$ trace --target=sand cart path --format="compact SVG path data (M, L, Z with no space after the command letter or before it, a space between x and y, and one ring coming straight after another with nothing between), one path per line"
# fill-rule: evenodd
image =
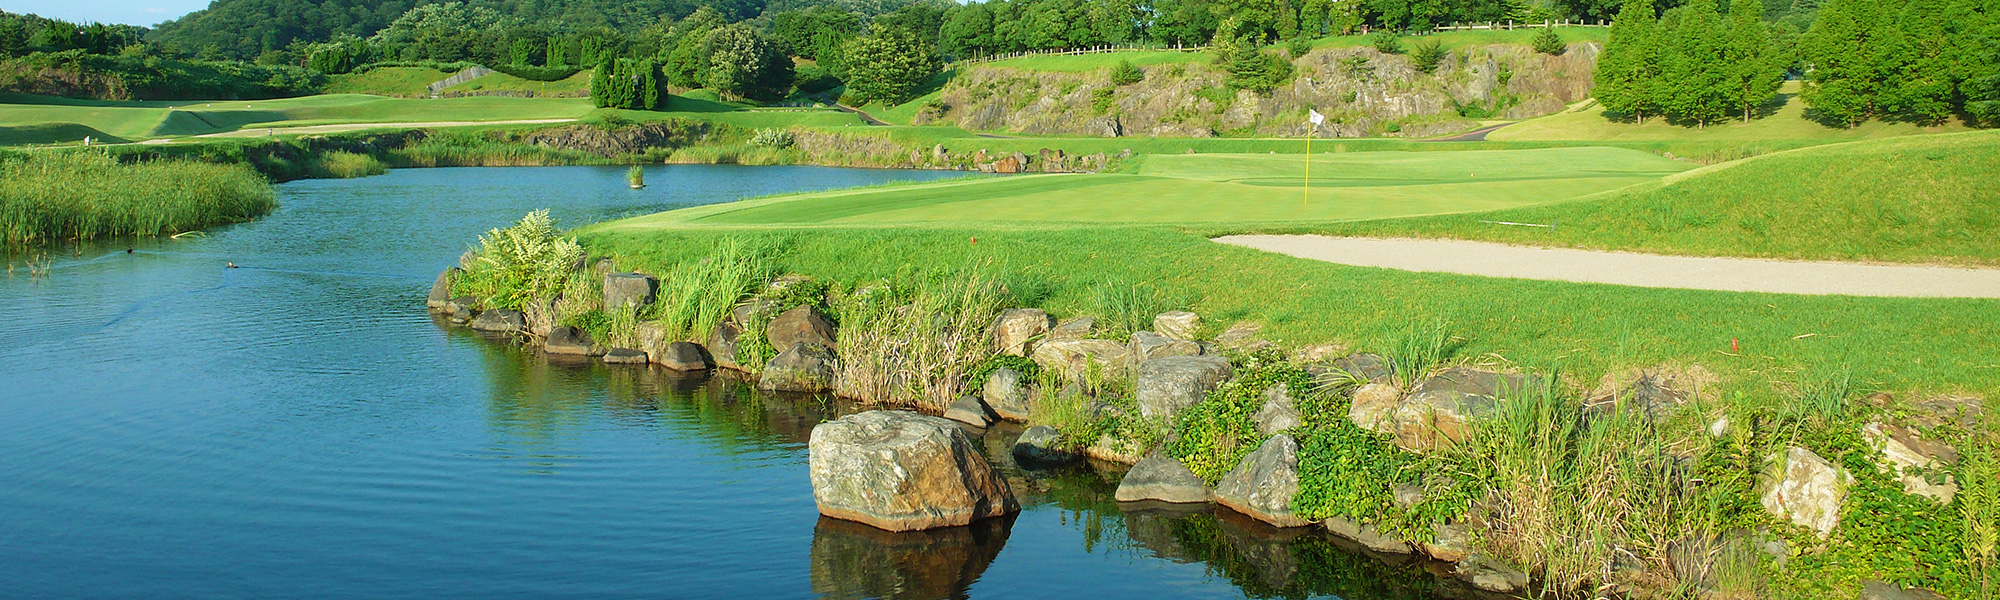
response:
M1893 265L1670 256L1633 253L1526 247L1484 242L1441 240L1343 238L1313 235L1235 235L1214 238L1218 242L1333 263L1426 272L1441 272L1496 277L1598 283L1647 287L1821 295L1954 298L2000 298L2000 270L1911 265Z

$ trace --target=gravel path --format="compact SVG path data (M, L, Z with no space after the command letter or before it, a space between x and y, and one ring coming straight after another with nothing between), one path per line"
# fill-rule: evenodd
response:
M1798 294L1897 297L2000 298L2000 269L1990 269L1668 256L1632 253L1524 247L1484 242L1439 240L1344 238L1310 235L1238 235L1215 238L1217 242L1305 258L1350 265L1497 277L1599 283L1648 287Z

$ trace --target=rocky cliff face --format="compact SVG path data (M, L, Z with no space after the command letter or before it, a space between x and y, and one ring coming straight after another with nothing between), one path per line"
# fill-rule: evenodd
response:
M1111 84L1104 73L1030 72L1001 67L974 67L958 74L941 96L945 108L920 117L920 122L953 124L973 130L998 130L1021 133L1110 136L1207 137L1221 134L1303 136L1307 134L1306 109L1311 106L1330 118L1319 130L1320 137L1353 137L1379 135L1420 137L1465 130L1486 118L1523 118L1552 113L1588 96L1599 47L1593 43L1576 43L1560 56L1549 56L1520 45L1494 45L1450 51L1433 74L1420 73L1409 56L1383 54L1371 48L1335 48L1316 51L1293 63L1298 74L1289 85L1263 95L1224 87L1225 73L1207 62L1143 67L1145 80L1124 87Z

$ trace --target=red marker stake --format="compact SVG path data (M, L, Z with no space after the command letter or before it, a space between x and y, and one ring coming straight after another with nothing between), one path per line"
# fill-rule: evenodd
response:
M1736 338L1731 338L1731 353L1740 353L1738 341Z

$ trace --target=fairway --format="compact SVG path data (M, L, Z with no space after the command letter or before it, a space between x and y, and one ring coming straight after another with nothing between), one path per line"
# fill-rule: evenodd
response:
M477 97L442 99L404 99L354 94L333 94L286 99L249 101L97 101L8 94L0 97L0 123L34 123L47 135L72 135L82 127L130 141L165 137L197 135L231 131L247 127L281 127L372 122L495 121L581 117L593 109L588 99ZM74 138L36 138L35 131L0 128L0 139L11 139L18 143L76 142ZM67 129L48 129L52 125L75 126Z
M701 224L859 224L973 222L1060 223L1231 223L1357 220L1495 209L1546 203L1656 180L1691 166L1634 150L1584 147L1505 151L1339 153L1314 155L1310 197L1306 193L1304 155L1209 154L1148 156L1130 173L1034 175L786 196L680 210L619 223L628 225Z

